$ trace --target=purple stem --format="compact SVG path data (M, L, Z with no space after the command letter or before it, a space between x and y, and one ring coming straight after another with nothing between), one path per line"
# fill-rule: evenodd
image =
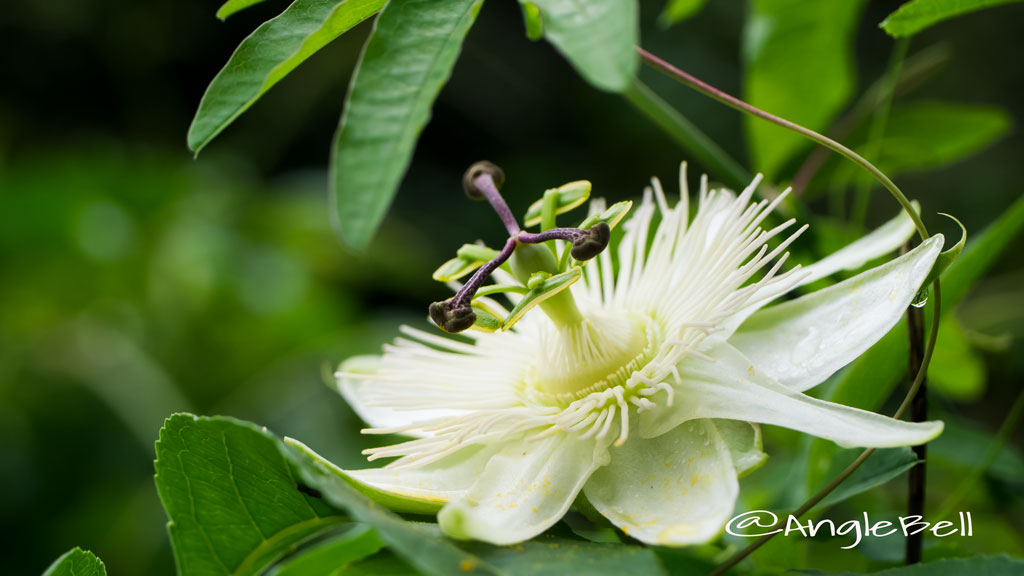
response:
M572 242L589 235L588 231L576 228L555 228L539 233L534 233L520 232L518 236L519 241L528 244L535 244L557 239Z
M472 297L491 273L508 260L513 253L517 243L517 238L514 236L509 238L499 255L477 270L449 302L450 309L455 309L469 305ZM490 181L489 175L487 180ZM479 178L477 182L479 186Z
M501 219L510 235L514 236L520 232L520 228L517 221L495 185L491 174L487 173L483 173L474 180L474 184L477 190L481 192Z

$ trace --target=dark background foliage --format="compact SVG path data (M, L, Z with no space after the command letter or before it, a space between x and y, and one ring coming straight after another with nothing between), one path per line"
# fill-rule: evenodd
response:
M323 383L332 366L349 355L375 351L400 321L423 322L427 303L446 295L429 273L464 241L501 239L498 222L488 210L465 200L459 185L462 169L484 157L505 167L510 204L519 213L545 188L582 177L593 181L596 194L615 200L634 196L652 174L672 183L681 151L622 98L589 88L548 44L526 41L516 3L489 0L470 34L451 81L443 91L386 223L366 255L343 249L328 225L325 166L347 82L370 23L337 40L292 74L193 161L185 146L185 133L203 90L241 38L284 6L270 1L219 23L213 3L195 1L57 0L11 4L0 19L0 375L0 518L9 574L37 573L64 550L79 544L104 558L112 574L172 574L173 564L152 477L153 441L164 417L175 410L228 414L260 422L282 435L297 436L344 466L360 462L357 419ZM986 376L965 395L936 393L935 404L982 436L960 451L976 450L1000 424L1024 374L1021 252L1011 249L959 313ZM1024 4L964 17L915 36L911 51L939 43L949 48L950 60L918 91L919 97L1002 106L1019 126L1024 120L1019 40ZM955 229L930 215L948 211L977 232L1019 197L1024 137L1019 129L981 154L941 170L900 176L904 191L921 201L931 225L949 234ZM737 2L713 2L694 19L666 31L655 24L660 3L642 2L642 43L654 52L733 94L741 92L740 50L746 6ZM645 69L642 78L736 157L745 162L741 116ZM988 541L964 545L976 551L1021 553L1022 503L1006 480L990 474L971 501L979 509L998 509L982 519ZM866 9L855 45L860 88L882 75L893 41L875 26L900 3L874 1ZM878 223L895 212L895 205L877 190L869 221ZM935 471L937 499L954 483L956 467ZM1000 463L1011 477L1022 463L1009 451ZM829 546L830 562L846 562L836 546ZM901 502L901 484L883 502Z

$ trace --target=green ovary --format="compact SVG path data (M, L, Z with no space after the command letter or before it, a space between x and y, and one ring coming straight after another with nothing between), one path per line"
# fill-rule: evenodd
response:
M583 397L587 394L625 383L629 376L648 360L653 332L648 322L641 318L603 313L584 314L583 321L573 325L558 326L555 332L541 342L539 353L541 360L530 384L535 391L564 403Z

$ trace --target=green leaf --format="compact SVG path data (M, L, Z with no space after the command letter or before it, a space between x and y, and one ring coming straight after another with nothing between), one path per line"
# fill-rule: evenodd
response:
M532 41L537 41L543 37L543 23L539 9L536 4L530 1L524 1L520 3L525 25L527 37Z
M1010 115L998 107L958 103L919 102L894 107L877 155L876 165L887 174L892 175L908 171L923 171L950 165L980 152L1008 134L1013 124ZM866 137L866 129L851 137L856 149L863 152L871 145L862 143ZM856 167L851 163L844 163L842 169L854 174Z
M911 449L906 447L878 449L848 478L835 490L824 499L819 506L819 510L826 507L831 506L883 484L901 475L916 465L919 461ZM848 450L843 452L846 458L837 458L833 460L831 469L828 476L832 477L836 476L844 469L860 454L861 450Z
M706 4L708 0L668 0L662 12L659 17L659 24L664 27L668 27L690 18L702 10Z
M1024 560L1012 558L1002 555L998 556L948 559L873 572L872 576L1014 576L1021 574L1024 569ZM799 570L795 573L811 575L854 576L860 574L851 572L825 572L813 570Z
M224 417L200 418L187 414L176 414L166 420L156 445L156 482L158 493L170 520L168 525L179 574L236 575L256 575L309 538L346 520L319 499L299 491L299 484L274 437L255 425Z
M61 556L44 572L42 576L106 576L107 572L102 561L91 552L76 547Z
M648 548L618 544L605 544L583 541L570 540L549 535L543 535L517 546L498 547L480 543L466 543L461 547L476 554L491 565L510 574L528 574L532 576L562 576L568 574L585 574L591 576L607 576L627 574L635 576L662 576L666 574L653 551Z
M405 562L385 549L382 553L353 564L345 569L341 576L420 576L419 573Z
M957 473L977 468L982 465L993 440L992 432L967 421L951 416L943 417L946 424L943 434L929 445L928 452L929 461L959 469ZM986 475L1012 486L1024 488L1024 457L1018 449L1011 444L1004 444L995 459L986 471Z
M370 556L381 550L385 545L371 526L360 525L339 536L311 549L305 551L295 559L273 569L267 576L331 576L341 573L349 564Z
M544 35L569 61L585 80L601 90L621 93L631 84L636 75L639 64L639 57L635 47L639 44L639 11L636 0L530 0L540 11Z
M981 396L985 388L987 377L985 361L973 348L958 318L952 314L947 314L941 321L935 350L928 369L928 389L938 391L951 398L961 402L976 400Z
M465 37L477 16L483 0L406 0L388 3L381 12L355 72L331 154L330 177L332 202L338 230L345 243L356 249L365 248L383 219L410 162L417 139L430 118L432 105L450 75Z
M939 22L965 14L988 8L1021 1L1019 0L914 0L904 4L898 9L887 17L880 25L886 32L895 37L910 36Z
M228 0L216 11L216 17L221 20L224 20L228 17L244 9L260 3L266 0Z
M585 574L589 576L619 576L625 574L640 576L665 576L666 572L653 549L619 544L609 544L575 540L545 534L516 546L495 546L478 542L463 542L458 544L459 548L474 554L496 571L507 575L552 576L562 576L568 574ZM402 576L411 575L415 573L407 564L385 552L353 565L345 571L343 575ZM423 524L424 532L439 540L444 538L435 524Z
M851 96L855 81L853 62L854 35L864 0L809 2L801 0L754 0L744 34L745 98L752 105L813 130L824 131ZM809 146L805 138L748 115L745 119L751 155L755 168L771 178L778 177L785 164L799 149Z
M419 570L430 575L446 576L471 571L475 574L498 574L495 570L478 557L457 547L440 533L434 524L408 522L374 502L368 500L349 485L350 479L339 469L304 445L291 439L286 439L287 450L290 458L305 481L322 492L325 499L337 508L347 511L353 519L373 525L380 537L401 558Z
M197 153L253 104L273 86L322 47L378 11L386 0L296 0L283 13L260 26L239 45L225 66L213 80L203 96L188 133L188 148Z

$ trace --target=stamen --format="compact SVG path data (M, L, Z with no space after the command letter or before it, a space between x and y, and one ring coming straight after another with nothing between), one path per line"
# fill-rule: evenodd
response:
M602 439L607 436L614 421L617 410L617 405L612 404L605 411L606 417L604 423L596 437L598 439Z
M471 303L472 297L491 273L509 259L516 247L516 240L513 236L506 243L499 255L476 271L469 280L452 299L442 302L435 302L430 305L429 310L430 317L441 328L447 332L454 333L463 331L471 327L476 319L476 315L472 310Z
M600 253L607 247L610 240L610 227L606 222L600 221L587 230L575 228L555 228L539 233L520 232L517 237L520 242L528 244L537 244L552 240L563 240L572 243L571 256L578 261L584 261L592 259Z
M629 434L629 408L623 396L623 390L621 386L616 386L613 391L620 410L620 435L614 444L617 447L625 443Z

